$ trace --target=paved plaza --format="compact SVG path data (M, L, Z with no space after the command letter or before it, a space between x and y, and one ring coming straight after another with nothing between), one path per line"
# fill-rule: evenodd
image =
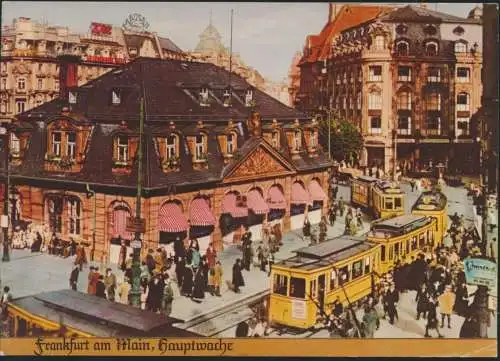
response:
M9 285L15 298L47 291L51 291L69 288L69 275L72 269L73 257L66 259L45 254L33 254L26 250L14 250L11 256L11 262L1 264L1 285ZM231 280L231 270L236 258L241 258L241 250L236 246L229 246L219 255L224 271L225 284L220 298L207 295L201 303L197 303L187 298L180 296L178 290L174 286L175 297L171 316L181 319L187 322L224 308L229 308L253 297L257 298L266 293L270 286L270 280L267 274L254 267L249 271L243 271L245 283L241 293L237 294L228 289L228 284ZM416 338L423 337L425 330L425 320L415 320L415 294L412 290L401 295L401 299L399 303L399 319L395 325L391 325L386 321L382 320L381 327L376 333L375 338ZM464 214L468 224L473 222L472 200L467 198L465 189L446 187L444 191L448 197L449 203L449 214L456 212ZM302 231L298 230L284 235L283 246L276 255L276 261L290 257L294 250L307 245L302 239ZM447 337L457 338L464 318L453 314L452 319L453 329L444 328L442 333ZM341 235L344 230L344 220L339 217L333 228L329 226L328 233L329 238ZM407 213L419 195L417 191L412 192L407 184L401 184L407 194L406 207ZM78 286L79 291L86 292L88 267L80 274ZM339 194L344 200L349 201L349 188L341 185L339 189ZM489 337L496 337L496 317L492 317L492 325L489 332ZM216 336L234 336L234 330L232 326ZM365 216L364 227L358 234L366 233L369 229L369 219ZM328 337L327 331L321 331L308 337ZM123 273L111 265L120 282L123 278ZM496 228L489 238L496 237ZM277 333L272 333L270 337L278 337ZM106 265L94 264L104 269ZM239 309L236 313L244 311Z

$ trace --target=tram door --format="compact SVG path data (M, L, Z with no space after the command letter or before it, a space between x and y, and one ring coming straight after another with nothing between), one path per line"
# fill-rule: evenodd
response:
M326 279L324 274L323 274L318 277L318 302L323 312L325 310L324 305L326 289L325 281Z

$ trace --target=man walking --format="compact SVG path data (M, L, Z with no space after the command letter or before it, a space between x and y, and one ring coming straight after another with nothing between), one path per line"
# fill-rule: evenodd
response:
M79 265L75 265L73 268L72 272L71 272L69 281L71 289L75 291L77 291L77 285L79 274Z

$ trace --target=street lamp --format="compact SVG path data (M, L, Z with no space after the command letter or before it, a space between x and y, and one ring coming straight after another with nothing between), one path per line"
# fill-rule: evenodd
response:
M96 209L97 211L96 202L96 194L95 190L91 190L89 184L86 184L87 199L93 197L93 224L92 239L91 260L92 261L94 261L95 257L96 239Z
M6 173L6 182L4 192L4 213L1 218L1 225L3 229L3 251L2 262L10 262L9 245L9 238L8 234L9 224L9 217L8 213L9 209L9 204L10 172L10 142L8 129L3 126L0 129L0 133L3 137L3 143L4 157Z

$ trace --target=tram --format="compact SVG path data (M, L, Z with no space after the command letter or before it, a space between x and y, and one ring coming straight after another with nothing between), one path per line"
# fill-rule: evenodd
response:
M367 176L361 176L351 180L351 202L355 205L359 206L365 209L375 217L384 219L404 214L404 193L401 188L394 183L380 180Z
M444 235L448 229L448 204L447 197L442 193L438 191L423 192L412 207L411 213L415 215L423 215L435 218L437 222L435 237L442 242Z
M373 224L370 231L367 235L367 240L381 245L379 269L380 274L385 274L392 271L398 261L404 263L425 250L435 249L438 244L436 237L437 221L435 218L419 215L405 215L379 221Z
M313 328L324 309L331 309L331 305L338 298L343 304L357 301L371 294L374 283L373 277L377 271L380 258L380 245L362 238L349 236L341 236L325 242L296 250L294 256L273 265L271 272L272 285L271 290L269 315L271 323L301 329Z
M10 337L34 337L43 335L58 337L159 337L163 336L182 337L203 337L200 335L174 326L171 324L183 322L180 320L140 309L127 305L111 302L105 299L71 290L59 290L15 299L8 303L7 319L4 323L3 335Z

